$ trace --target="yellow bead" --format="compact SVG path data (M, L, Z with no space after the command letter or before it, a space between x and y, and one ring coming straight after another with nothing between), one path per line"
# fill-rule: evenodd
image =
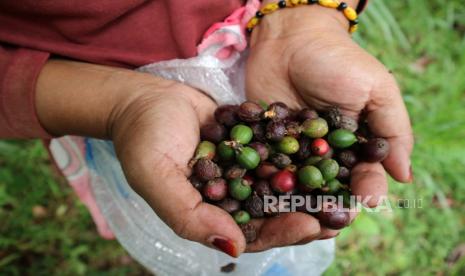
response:
M347 8L343 10L343 12L347 19L353 21L353 20L357 19L357 15L356 11L352 8L351 7L347 7Z
M246 27L249 29L253 28L259 23L259 19L256 17L252 17L254 18L250 19Z
M290 5L292 6L296 6L300 4L300 0L290 0Z
M353 25L349 28L349 32L352 33L354 33L358 28L358 23L357 25Z
M318 3L319 5L330 8L337 8L339 6L339 2L338 1L330 0L319 0Z
M308 0L300 0L300 4L305 5L309 4L308 3Z
M264 15L269 14L277 10L278 8L279 10L279 5L276 3L271 3L267 5L260 10Z

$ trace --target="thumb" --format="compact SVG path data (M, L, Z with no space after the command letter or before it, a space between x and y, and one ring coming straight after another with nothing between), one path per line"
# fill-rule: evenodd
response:
M412 151L414 142L410 120L399 89L394 79L391 77L388 81L377 86L373 92L372 98L367 106L368 114L367 118L370 128L376 136L387 138L390 144L390 152L388 156L383 162L384 167L394 179L403 182L412 182L413 178L413 173L411 167L410 155Z

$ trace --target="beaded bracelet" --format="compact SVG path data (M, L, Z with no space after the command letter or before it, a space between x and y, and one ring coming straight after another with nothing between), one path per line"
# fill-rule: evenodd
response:
M350 7L344 2L340 2L336 0L282 0L276 3L271 3L266 5L262 8L256 12L255 16L251 18L246 26L248 33L251 33L254 27L259 24L260 20L266 15L274 12L274 11L288 7L294 7L304 5L308 5L317 4L324 7L337 9L343 13L345 17L349 20L349 32L352 33L356 31L358 27L358 17L357 13L354 9Z

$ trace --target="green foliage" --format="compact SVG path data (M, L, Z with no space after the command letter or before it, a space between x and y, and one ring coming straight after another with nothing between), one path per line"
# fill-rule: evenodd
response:
M47 154L40 141L0 141L0 275L86 275L91 274L126 275L147 273L138 264L130 259L127 254L116 241L105 241L99 237L91 218L86 209L77 199L70 187L53 171ZM40 205L44 211L33 213L33 209Z

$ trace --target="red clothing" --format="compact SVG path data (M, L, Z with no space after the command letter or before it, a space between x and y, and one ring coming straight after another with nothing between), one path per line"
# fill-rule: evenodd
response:
M224 0L220 1L208 0L187 1L183 0L71 0L61 1L39 0L0 0L0 138L12 138L49 137L37 119L34 102L34 94L37 76L50 55L54 55L87 62L129 68L135 68L152 62L176 58L186 58L196 55L196 47L205 31L214 23L222 20L243 4L246 0ZM361 0L358 10L362 9L366 1Z
M111 0L101 0L95 1L83 0L50 1L44 0L1 0L0 5L0 138L17 137L47 137L47 133L41 127L35 114L34 97L35 82L40 71L50 54L93 63L132 68L138 67L152 62L176 58L186 58L196 55L196 47L205 31L214 23L222 20L243 4L242 0L213 1L209 0L186 1L182 0L158 0L154 1L134 0L115 1Z

